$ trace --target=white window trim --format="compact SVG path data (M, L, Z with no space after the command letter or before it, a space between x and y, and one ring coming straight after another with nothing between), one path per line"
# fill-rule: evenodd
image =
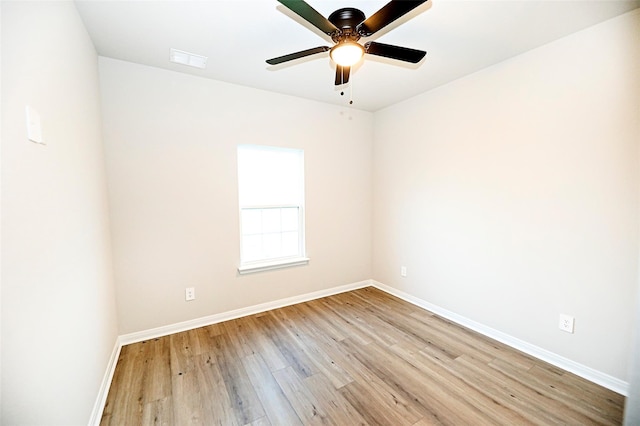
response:
M253 273L278 269L306 265L309 263L310 259L306 257L295 257L284 259L281 258L276 260L270 261L250 263L242 265L237 268L239 274L243 275Z

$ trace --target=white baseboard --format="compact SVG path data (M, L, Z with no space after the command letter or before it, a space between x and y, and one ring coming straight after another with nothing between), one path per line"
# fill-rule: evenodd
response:
M509 335L457 314L391 287L371 279L372 286L445 318L456 323L532 356L618 393L628 397L629 383L591 368Z
M107 366L91 415L88 425L99 426L106 402L106 401L113 377L122 346L119 337L116 341Z
M371 280L363 281L287 298L221 313L169 325L156 328L128 334L120 336L120 344L125 345L168 335L238 318L259 313L278 308L304 302L361 288L371 286Z

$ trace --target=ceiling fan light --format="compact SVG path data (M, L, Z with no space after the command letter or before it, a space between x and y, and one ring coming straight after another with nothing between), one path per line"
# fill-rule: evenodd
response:
M336 44L330 51L330 58L339 65L346 67L349 67L357 63L361 59L364 54L364 48L360 44L350 41L346 41Z

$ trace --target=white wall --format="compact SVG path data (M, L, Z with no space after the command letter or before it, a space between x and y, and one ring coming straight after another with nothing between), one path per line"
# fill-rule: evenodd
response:
M299 99L106 58L100 58L102 102L118 297L120 332L126 334L364 280L371 277L371 208L372 114ZM242 276L238 276L239 246L236 146L247 143L302 148L305 152L307 254L311 260L309 265ZM184 302L185 287L195 287L196 301Z
M626 380L638 279L638 208L640 112L640 11L635 11L559 40L382 111L375 114L373 231L374 235L373 278L433 304L617 378ZM575 315L575 334L567 334L558 330L558 314ZM408 277L400 278L400 265L407 265Z
M18 2L2 1L2 351L2 424L79 425L88 423L117 335L115 288L113 283L103 148L101 138L97 55L72 2ZM33 106L40 113L46 147L27 141L25 129L25 105Z

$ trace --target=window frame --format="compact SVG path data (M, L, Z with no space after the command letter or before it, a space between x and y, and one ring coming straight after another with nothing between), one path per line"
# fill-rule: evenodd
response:
M304 180L304 150L300 149L247 144L247 145L238 145L237 152L242 148L254 148L258 150L291 151L297 151L300 155L300 162L302 182L300 190L301 198L298 203L268 204L249 204L245 205L241 204L240 187L240 182L238 185L238 193L239 197L238 208L240 247L240 258L239 265L237 269L239 274L245 274L308 264L310 259L306 256L305 208ZM260 210L275 209L285 209L288 208L298 208L297 228L298 236L298 249L296 255L273 257L247 261L243 259L245 252L243 245L245 234L243 228L243 211L256 209ZM237 161L238 169L238 175L240 172L239 161ZM260 235L269 234L266 232L261 232ZM279 233L283 233L282 228Z

